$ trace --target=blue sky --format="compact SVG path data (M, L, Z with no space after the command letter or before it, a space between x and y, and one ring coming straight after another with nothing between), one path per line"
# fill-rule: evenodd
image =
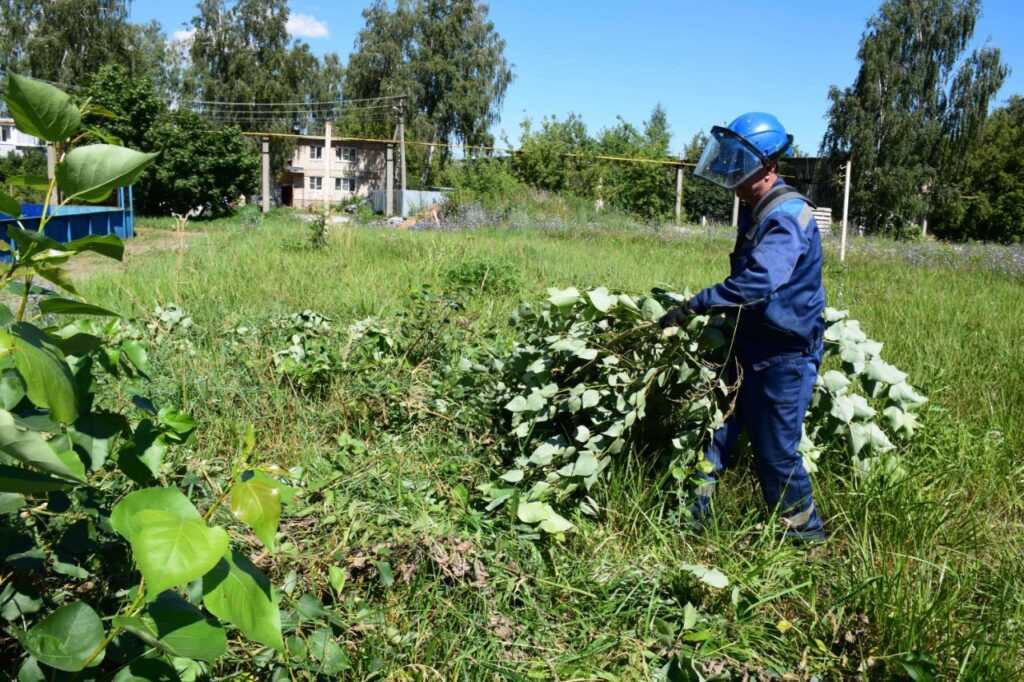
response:
M659 102L666 108L672 128L674 152L679 152L692 134L751 110L771 111L785 124L805 152L814 153L825 130L828 87L851 85L857 70L856 52L867 18L874 13L881 1L827 0L706 0L702 2L671 0L632 2L605 0L492 0L489 16L506 42L506 58L515 65L516 80L508 89L496 134L505 131L515 144L524 115L538 122L545 115L581 114L591 133L615 124L617 116L639 125ZM316 53L337 52L346 61L362 22L363 0L291 0L291 33L307 42ZM997 100L1024 90L1024 3L1007 0L986 0L973 44L991 43L1000 49L1013 70ZM193 3L161 0L135 0L131 6L133 21L158 20L169 35L183 29L195 12Z

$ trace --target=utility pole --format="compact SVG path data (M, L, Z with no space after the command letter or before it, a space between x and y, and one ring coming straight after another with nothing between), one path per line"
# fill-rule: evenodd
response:
M848 214L850 188L851 180L851 161L848 160L845 169L845 181L841 237L840 252L840 261L845 262L845 256L847 236Z
M399 195L401 198L398 204L398 214L405 217L406 197L405 199L406 185L406 153L404 119L404 95L403 97L393 109L398 114L398 121L393 135L392 140L398 142L399 166L398 170L399 178Z
M331 162L333 154L332 146L332 122L328 120L325 124L324 147L324 154L323 203L323 211L326 218L329 212L329 208L330 204L329 199L332 189L330 173Z
M681 219L681 201L683 174L683 168L681 164L676 167L676 190L675 213L675 220L677 227L680 223ZM682 157L680 157L680 161L682 161Z
M394 214L394 145L388 144L386 150L386 163L385 210L385 216L389 217Z
M269 150L270 138L264 135L261 139L262 171L262 190L261 201L263 213L268 213L270 205L270 155Z
M406 181L406 155L405 132L404 120L405 106L403 98L399 105L399 118L398 122L399 130L399 135L400 171L400 188L404 195L407 188Z

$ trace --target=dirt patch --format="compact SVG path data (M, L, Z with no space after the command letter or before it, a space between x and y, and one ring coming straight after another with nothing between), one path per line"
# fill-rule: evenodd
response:
M117 261L92 253L84 253L69 260L64 267L74 282L80 282L99 272L125 271L131 262L148 254L178 250L178 235L173 230L142 227L135 227L135 237L125 240L125 250L123 260ZM209 236L204 232L184 232L184 248L192 247L197 240Z

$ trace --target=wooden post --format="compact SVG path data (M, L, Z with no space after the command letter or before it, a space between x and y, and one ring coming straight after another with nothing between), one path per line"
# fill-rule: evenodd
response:
M740 202L738 196L734 196L732 212L731 224L734 228L738 228L738 222Z
M55 173L56 155L56 151L53 143L49 143L46 145L47 159L47 179L52 179Z
M385 216L390 218L394 213L394 150L393 146L389 144L386 149L386 166L385 173L386 177L385 190Z
M922 238L927 237L927 228L928 224L927 213L926 211L922 218ZM924 184L921 189L923 194L927 194L930 190L930 186L928 184Z
M840 254L840 261L845 262L845 254L847 237L848 215L849 199L851 179L851 160L846 162L843 211L841 235Z
M330 175L331 160L333 155L332 144L332 122L328 121L325 124L324 147L324 166L323 209L325 216L329 213L330 199L333 185Z
M47 157L47 179L51 180L55 177L56 155L56 149L54 143L51 142L46 145ZM55 187L52 199L55 205L62 201L62 196L59 187Z
M683 167L680 165L676 167L676 190L675 213L675 218L677 227L681 221L681 202Z
M265 213L269 212L270 202L270 152L269 150L270 138L264 135L261 139L262 171L262 193L261 198L262 212Z

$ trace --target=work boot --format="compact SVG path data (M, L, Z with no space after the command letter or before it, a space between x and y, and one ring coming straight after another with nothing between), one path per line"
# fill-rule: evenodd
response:
M779 518L782 527L781 534L787 539L799 544L808 543L816 543L825 541L826 537L822 523L816 512L813 501L808 508L800 512L788 514Z
M697 535L702 535L708 532L714 526L714 515L709 496L693 495L686 506L684 523L688 531Z

